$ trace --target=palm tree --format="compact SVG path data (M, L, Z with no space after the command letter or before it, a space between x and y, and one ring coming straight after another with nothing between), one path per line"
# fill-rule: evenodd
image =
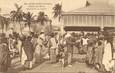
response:
M25 13L24 15L25 21L29 27L29 29L30 31L30 27L33 20L34 22L34 18L33 13L27 12L29 13Z
M46 25L44 30L45 34L46 35L50 36L53 31L52 20L49 20L47 25Z
M14 21L20 21L22 18L21 19L22 15L22 9L21 11L22 7L23 6L19 6L18 4L15 4L16 10L14 10L10 12L11 15L11 19ZM20 15L21 15L21 16L20 17Z
M42 26L43 24L44 26L44 22L48 20L46 17L48 16L44 14L46 13L42 12L39 12L38 19L37 17L37 22L40 22Z
M90 6L90 4L87 0L86 2L86 7L89 6Z
M59 3L57 4L53 7L53 10L54 16L52 17L57 18L57 16L59 21L60 21L62 12L62 5L60 5Z
M15 21L18 22L20 25L20 29L22 32L21 27L21 23L20 23L23 19L23 13L21 9L22 9L22 6L20 6L17 4L15 4L16 10L14 10L10 12L11 16L11 19L14 23Z

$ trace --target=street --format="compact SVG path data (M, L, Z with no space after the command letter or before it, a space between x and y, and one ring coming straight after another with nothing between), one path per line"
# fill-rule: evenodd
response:
M69 67L67 66L63 68L60 63L52 64L49 63L49 61L44 61L38 64L36 64L32 67L34 68L30 70L26 70L24 72L21 67L22 67L20 63L20 62L19 58L15 58L12 62L12 64L11 69L10 67L8 73L45 73L43 72L48 73L100 73L94 69L96 68L91 68L86 65L86 64L82 62L82 58L83 58L86 56L84 55L75 54L73 58L75 58L73 60L72 67Z

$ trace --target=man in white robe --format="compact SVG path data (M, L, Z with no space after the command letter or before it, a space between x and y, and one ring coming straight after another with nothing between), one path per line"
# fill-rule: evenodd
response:
M105 67L106 71L110 71L111 67L112 55L112 48L110 42L107 42L105 39L104 50L104 51L102 63Z

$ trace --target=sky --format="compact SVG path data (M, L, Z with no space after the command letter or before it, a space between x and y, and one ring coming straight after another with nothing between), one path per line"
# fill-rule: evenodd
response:
M23 8L22 10L26 11L25 12L29 11L34 13L35 14L36 14L40 11L38 9L32 10L33 9L27 10L28 6L28 5L23 4L26 3L51 3L51 5L45 5L46 9L46 11L44 8L43 12L44 11L49 14L50 17L52 12L52 6L53 8L54 4L58 3L58 2L62 4L63 7L61 8L65 11L70 11L75 9L84 7L86 3L87 0L0 0L0 7L1 9L0 14L6 14L11 13L9 12L16 9L14 5L16 3L20 5L23 5L22 9ZM100 2L108 3L112 5L115 5L115 0L88 0L89 2L93 4L93 3ZM35 8L34 6L33 8Z
M22 8L22 10L25 12L29 11L35 14L38 14L39 11L45 11L46 14L49 14L50 17L53 17L51 16L53 11L52 10L53 6L57 3L63 4L62 5L63 7L61 8L65 11L68 11L82 7L84 7L86 2L86 0L9 0L11 1L7 0L0 0L0 6L1 10L0 14L7 14L11 12L9 11L16 10L15 6L14 5L16 2L19 6L20 5L24 6ZM34 5L36 4L32 5L28 4L30 3L52 3L48 5L46 4L44 8L47 8L45 9L35 9L33 8L37 8L35 7L40 5ZM42 8L41 6L40 8ZM34 9L31 9L32 8Z

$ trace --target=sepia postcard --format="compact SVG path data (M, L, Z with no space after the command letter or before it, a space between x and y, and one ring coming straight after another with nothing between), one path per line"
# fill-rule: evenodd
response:
M0 0L0 73L115 73L115 0Z

